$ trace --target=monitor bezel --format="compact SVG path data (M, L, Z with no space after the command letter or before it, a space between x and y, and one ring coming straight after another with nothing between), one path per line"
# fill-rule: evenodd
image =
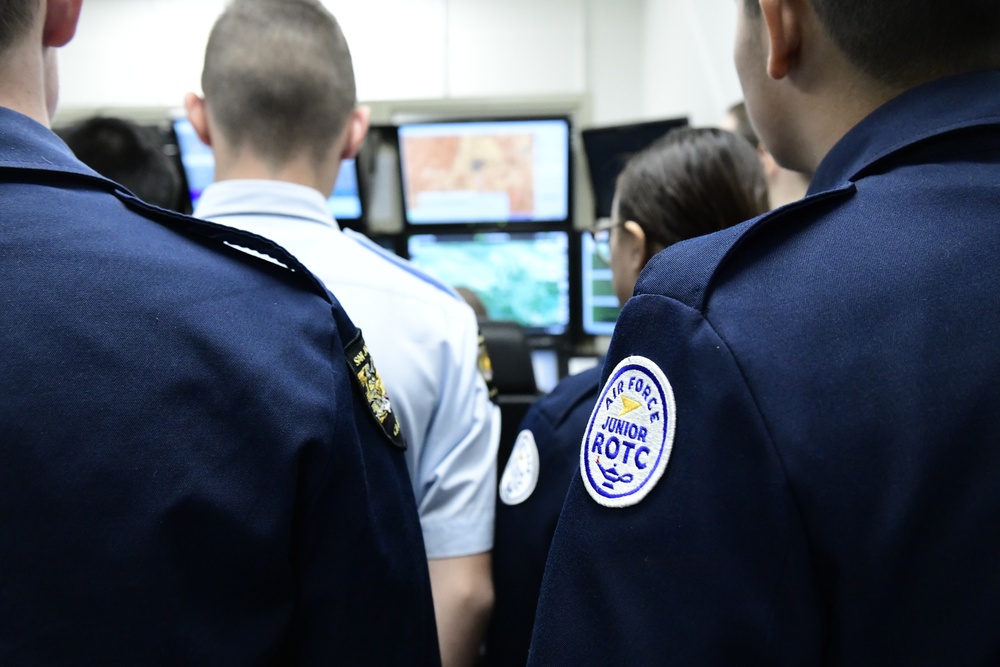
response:
M528 335L536 339L547 338L558 339L569 336L577 329L577 325L578 279L579 261L577 257L580 253L575 250L577 232L566 226L555 228L536 225L527 228L491 227L472 229L436 226L433 230L421 228L411 230L400 236L399 248L402 252L401 256L421 270L431 274L414 262L411 253L411 239L418 236L453 237L459 238L485 234L530 235L560 233L566 238L566 254L565 259L567 287L566 292L566 320L561 324L549 327L539 327L522 325Z
M661 126L665 129L659 134L658 138L677 128L686 127L690 125L689 117L679 117L641 121L630 123L592 127L581 130L580 135L584 160L587 168L588 180L593 196L595 220L610 217L611 201L601 201L601 194L606 183L601 181L593 166L592 157L593 138L614 135L630 136L645 129ZM633 154L640 151L652 142L639 147L621 151L619 154ZM613 196L615 179L611 180L610 187Z
M581 232L575 250L577 258L578 271L576 279L578 284L579 306L579 326L581 334L585 337L607 337L612 336L617 320L608 327L598 326L588 326L588 312L587 295L590 288L585 284L589 269L585 268L589 259L588 248L592 241L588 241L589 233Z
M490 227L498 227L502 231L508 227L515 227L519 230L537 226L552 228L571 225L574 215L574 172L573 153L574 129L571 116L563 114L541 114L535 115L492 116L435 117L430 119L400 122L396 124L397 156L399 194L404 226L408 232L421 233L428 228L463 228L474 229ZM407 190L402 131L406 128L415 126L502 123L535 122L540 121L559 121L565 124L567 142L566 151L566 217L552 220L519 220L471 219L447 221L415 221L410 218L407 202Z

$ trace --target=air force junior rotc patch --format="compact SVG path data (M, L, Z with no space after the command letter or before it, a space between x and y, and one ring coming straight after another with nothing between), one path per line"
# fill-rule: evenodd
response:
M627 357L617 365L600 394L586 431L581 450L581 473L586 490L597 503L612 508L622 508L637 504L655 487L665 470L671 453L676 427L676 412L673 391L665 375L656 364L644 357Z
M526 429L521 431L516 440L512 452L502 475L499 486L499 493L501 501L505 504L511 506L522 503L530 497L537 485L539 477L539 454L534 436L531 430Z
M385 390L383 382L375 366L371 355L360 331L346 350L352 372L367 402L370 412L391 443L397 447L405 450L407 446L404 435L392 409L388 395Z

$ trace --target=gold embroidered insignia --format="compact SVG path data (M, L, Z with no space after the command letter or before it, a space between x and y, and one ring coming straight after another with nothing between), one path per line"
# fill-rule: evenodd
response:
M357 337L347 348L347 354L355 378L369 408L370 412L381 429L393 445L401 449L406 449L407 445L400 426L393 412L388 393L374 363L372 356L359 330Z
M488 352L484 337L480 334L479 340L478 369L488 388L490 399L494 399L497 395L498 391L494 384L494 373L491 359Z

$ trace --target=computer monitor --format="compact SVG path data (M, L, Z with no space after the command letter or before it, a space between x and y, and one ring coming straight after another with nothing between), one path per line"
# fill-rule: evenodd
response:
M581 237L581 272L583 312L582 325L584 334L596 336L601 335L610 336L613 332L620 309L612 284L610 267L596 254L593 237L585 232Z
M173 120L173 126L182 165L191 199L192 209L196 206L197 202L203 191L214 180L214 157L211 149L202 142L187 119L180 118ZM331 212L338 221L349 222L362 220L363 209L358 182L358 171L355 159L343 160L333 192L327 202Z
M535 223L568 222L570 217L570 123L565 118L416 123L402 124L398 129L405 221L412 225L529 222Z
M204 189L214 181L214 157L211 149L200 140L190 122L186 119L175 119L172 123L182 166L193 209Z
M530 333L559 335L566 331L570 319L569 233L565 231L525 232L503 232L493 231L470 234L416 234L409 236L407 243L408 256L414 264L446 285L469 288L482 300L491 319L517 321Z
M611 209L616 180L625 164L631 156L642 150L673 129L689 125L687 117L596 128L582 130L581 135L595 201L595 214L597 218L606 218L611 216Z

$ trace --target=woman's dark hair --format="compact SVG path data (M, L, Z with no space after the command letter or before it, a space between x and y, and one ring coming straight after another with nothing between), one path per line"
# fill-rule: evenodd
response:
M680 128L672 131L630 159L617 180L618 221L633 220L644 229L650 254L679 241L721 230L768 211L767 185L761 162L755 150L743 137L715 128Z

